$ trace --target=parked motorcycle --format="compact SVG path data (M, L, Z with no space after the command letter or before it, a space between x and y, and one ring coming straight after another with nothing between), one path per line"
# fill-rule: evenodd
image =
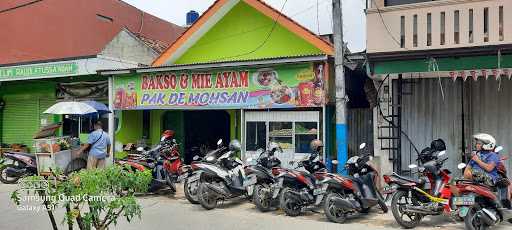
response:
M354 156L349 159L345 166L349 177L344 177L333 174L327 175L326 183L330 184L324 203L324 212L326 216L330 221L338 223L344 223L348 215L358 212L361 213L368 213L373 206L379 205L386 214L388 209L380 193L377 188L378 176L378 172L369 162L372 156L368 153L361 153L360 156ZM360 144L360 150L364 150L366 143Z
M17 152L3 152L3 157L12 161L11 163L0 166L0 182L7 184L12 184L17 182L21 178L26 176L37 175L37 171L36 156L32 154Z
M130 170L136 170L141 171L148 170L152 170L153 179L150 185L149 192L154 192L166 188L170 188L172 192L176 192L175 182L177 184L179 176L182 172L182 168L178 145L174 139L173 144L166 149L162 149L161 144L147 151L140 147L137 149L138 153L128 155L126 160L119 160L115 163L126 167ZM165 151L168 154L161 154Z
M183 166L183 174L179 177L181 177L181 181L184 181L184 193L186 198L190 203L195 204L199 204L199 198L197 193L199 186L202 171L199 169L210 164L214 164L217 162L217 158L225 153L228 149L227 147L222 145L223 142L221 138L217 143L217 149L213 150L209 152L203 157L197 155L193 157L193 162L188 166Z
M454 215L450 208L449 201L451 197L451 192L448 184L451 178L450 176L451 172L446 169L442 169L444 162L449 158L439 159L446 154L445 147L443 147L443 151L438 151L442 149L425 149L420 155L418 159L422 166L412 164L408 166L412 170L417 169L420 176L418 180L411 178L401 176L395 173L384 176L385 182L392 188L385 191L393 193L391 208L395 220L404 228L412 228L416 227L424 216L429 215L439 215L445 212Z
M276 170L279 172L278 179L283 178L283 188L281 192L280 203L280 208L289 216L295 217L307 210L317 209L323 200L329 184L320 182L325 178L327 172L326 168L319 158L319 153L315 151L314 153L300 161L295 169L282 169ZM301 167L305 167L306 171L296 170ZM290 162L291 166L296 163Z
M511 183L507 175L507 171L504 165L505 158L501 158L501 163L497 166L499 178L495 183L483 172L473 171L473 180L469 180L461 179L457 181L454 189L452 189L454 196L452 199L452 204L457 207L459 216L464 219L465 225L465 229L470 230L484 230L496 225L506 220L512 223L512 210L509 192L509 187ZM499 145L494 152L500 152L503 148ZM458 168L463 169L468 165L461 163Z
M216 164L206 163L202 163L198 169L201 170L201 179L198 190L199 201L202 207L208 210L216 208L219 201L245 196L249 196L253 185L258 181L255 175L245 176L244 163L236 157L236 153L240 151L241 145L237 139L230 142L228 151L218 158Z
M255 163L246 167L245 171L247 175L255 174L257 178L257 182L254 186L253 198L253 202L261 212L267 212L274 208L278 207L279 201L279 193L282 186L282 180L279 180L273 173L273 168L275 170L281 167L281 162L275 155L276 152L282 152L282 150L276 142L270 142L266 151L263 149L256 151L260 153ZM254 161L251 157L246 162L250 162Z

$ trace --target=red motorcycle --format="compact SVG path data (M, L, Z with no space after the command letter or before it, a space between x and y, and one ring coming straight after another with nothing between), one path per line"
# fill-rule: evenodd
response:
M410 165L411 170L417 168L420 175L420 179L415 179L401 176L395 173L391 175L385 175L384 179L388 186L383 193L392 193L391 210L396 221L404 228L413 228L417 226L425 215L440 215L444 213L454 214L450 207L451 190L448 184L451 178L449 169L442 169L444 162L449 158L440 159L438 158L446 154L446 150L438 151L444 148L432 149L426 148L420 155L418 160L423 166L418 166L414 164Z
M176 192L176 188L175 183L179 182L180 176L183 172L183 166L180 157L179 146L174 139L171 145L165 148L165 149L160 145L148 151L144 151L142 148L138 148L139 154L129 154L127 159L115 162L120 165L127 165L129 169L142 171L147 170L152 170L153 178L149 191L152 192L168 187L174 192Z
M453 205L457 207L459 216L464 219L465 225L465 229L470 230L483 230L507 220L512 223L512 211L509 188L511 183L507 176L507 171L504 165L504 161L508 158L501 158L501 162L497 167L499 179L494 183L485 173L477 171L473 172L473 180L468 180L462 179L457 181L456 185L452 187L454 196L452 200ZM464 169L467 165L462 162L457 168ZM500 146L496 148L495 152L499 152L502 148Z

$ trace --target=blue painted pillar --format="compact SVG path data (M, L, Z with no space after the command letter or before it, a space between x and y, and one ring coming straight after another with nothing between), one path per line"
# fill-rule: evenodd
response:
M337 160L338 160L337 171L339 173L341 173L348 159L348 129L346 124L336 124L336 140ZM343 172L344 175L347 172Z

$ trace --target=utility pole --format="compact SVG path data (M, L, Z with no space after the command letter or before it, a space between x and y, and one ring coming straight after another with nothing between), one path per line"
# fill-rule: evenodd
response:
M336 116L336 142L337 158L338 162L336 171L341 172L348 158L348 133L346 113L347 98L345 90L344 60L343 26L342 9L342 0L332 0L333 20L333 29L335 52L335 86L336 94L335 92Z

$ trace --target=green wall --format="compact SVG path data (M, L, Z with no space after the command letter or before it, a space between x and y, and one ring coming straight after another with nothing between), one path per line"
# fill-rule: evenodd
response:
M21 82L4 82L0 87L0 96L7 103L2 113L0 135L2 135L2 142L9 144L24 144L31 148L33 144L33 136L39 129L41 125L41 119L46 119L48 123L57 122L61 120L60 116L42 114L46 109L55 103L55 99L56 83L45 81L25 81Z
M132 143L136 143L142 136L142 118L143 111L134 110L132 111L122 111L120 117L120 128L116 132L116 136L115 138L116 142L120 142L123 144Z
M229 12L174 63L179 64L185 64L217 61L240 60L246 60L277 57L319 54L323 54L320 50L305 40L277 23L273 32L274 20L261 13L242 1L241 1ZM265 43L265 41L270 33L271 35Z

